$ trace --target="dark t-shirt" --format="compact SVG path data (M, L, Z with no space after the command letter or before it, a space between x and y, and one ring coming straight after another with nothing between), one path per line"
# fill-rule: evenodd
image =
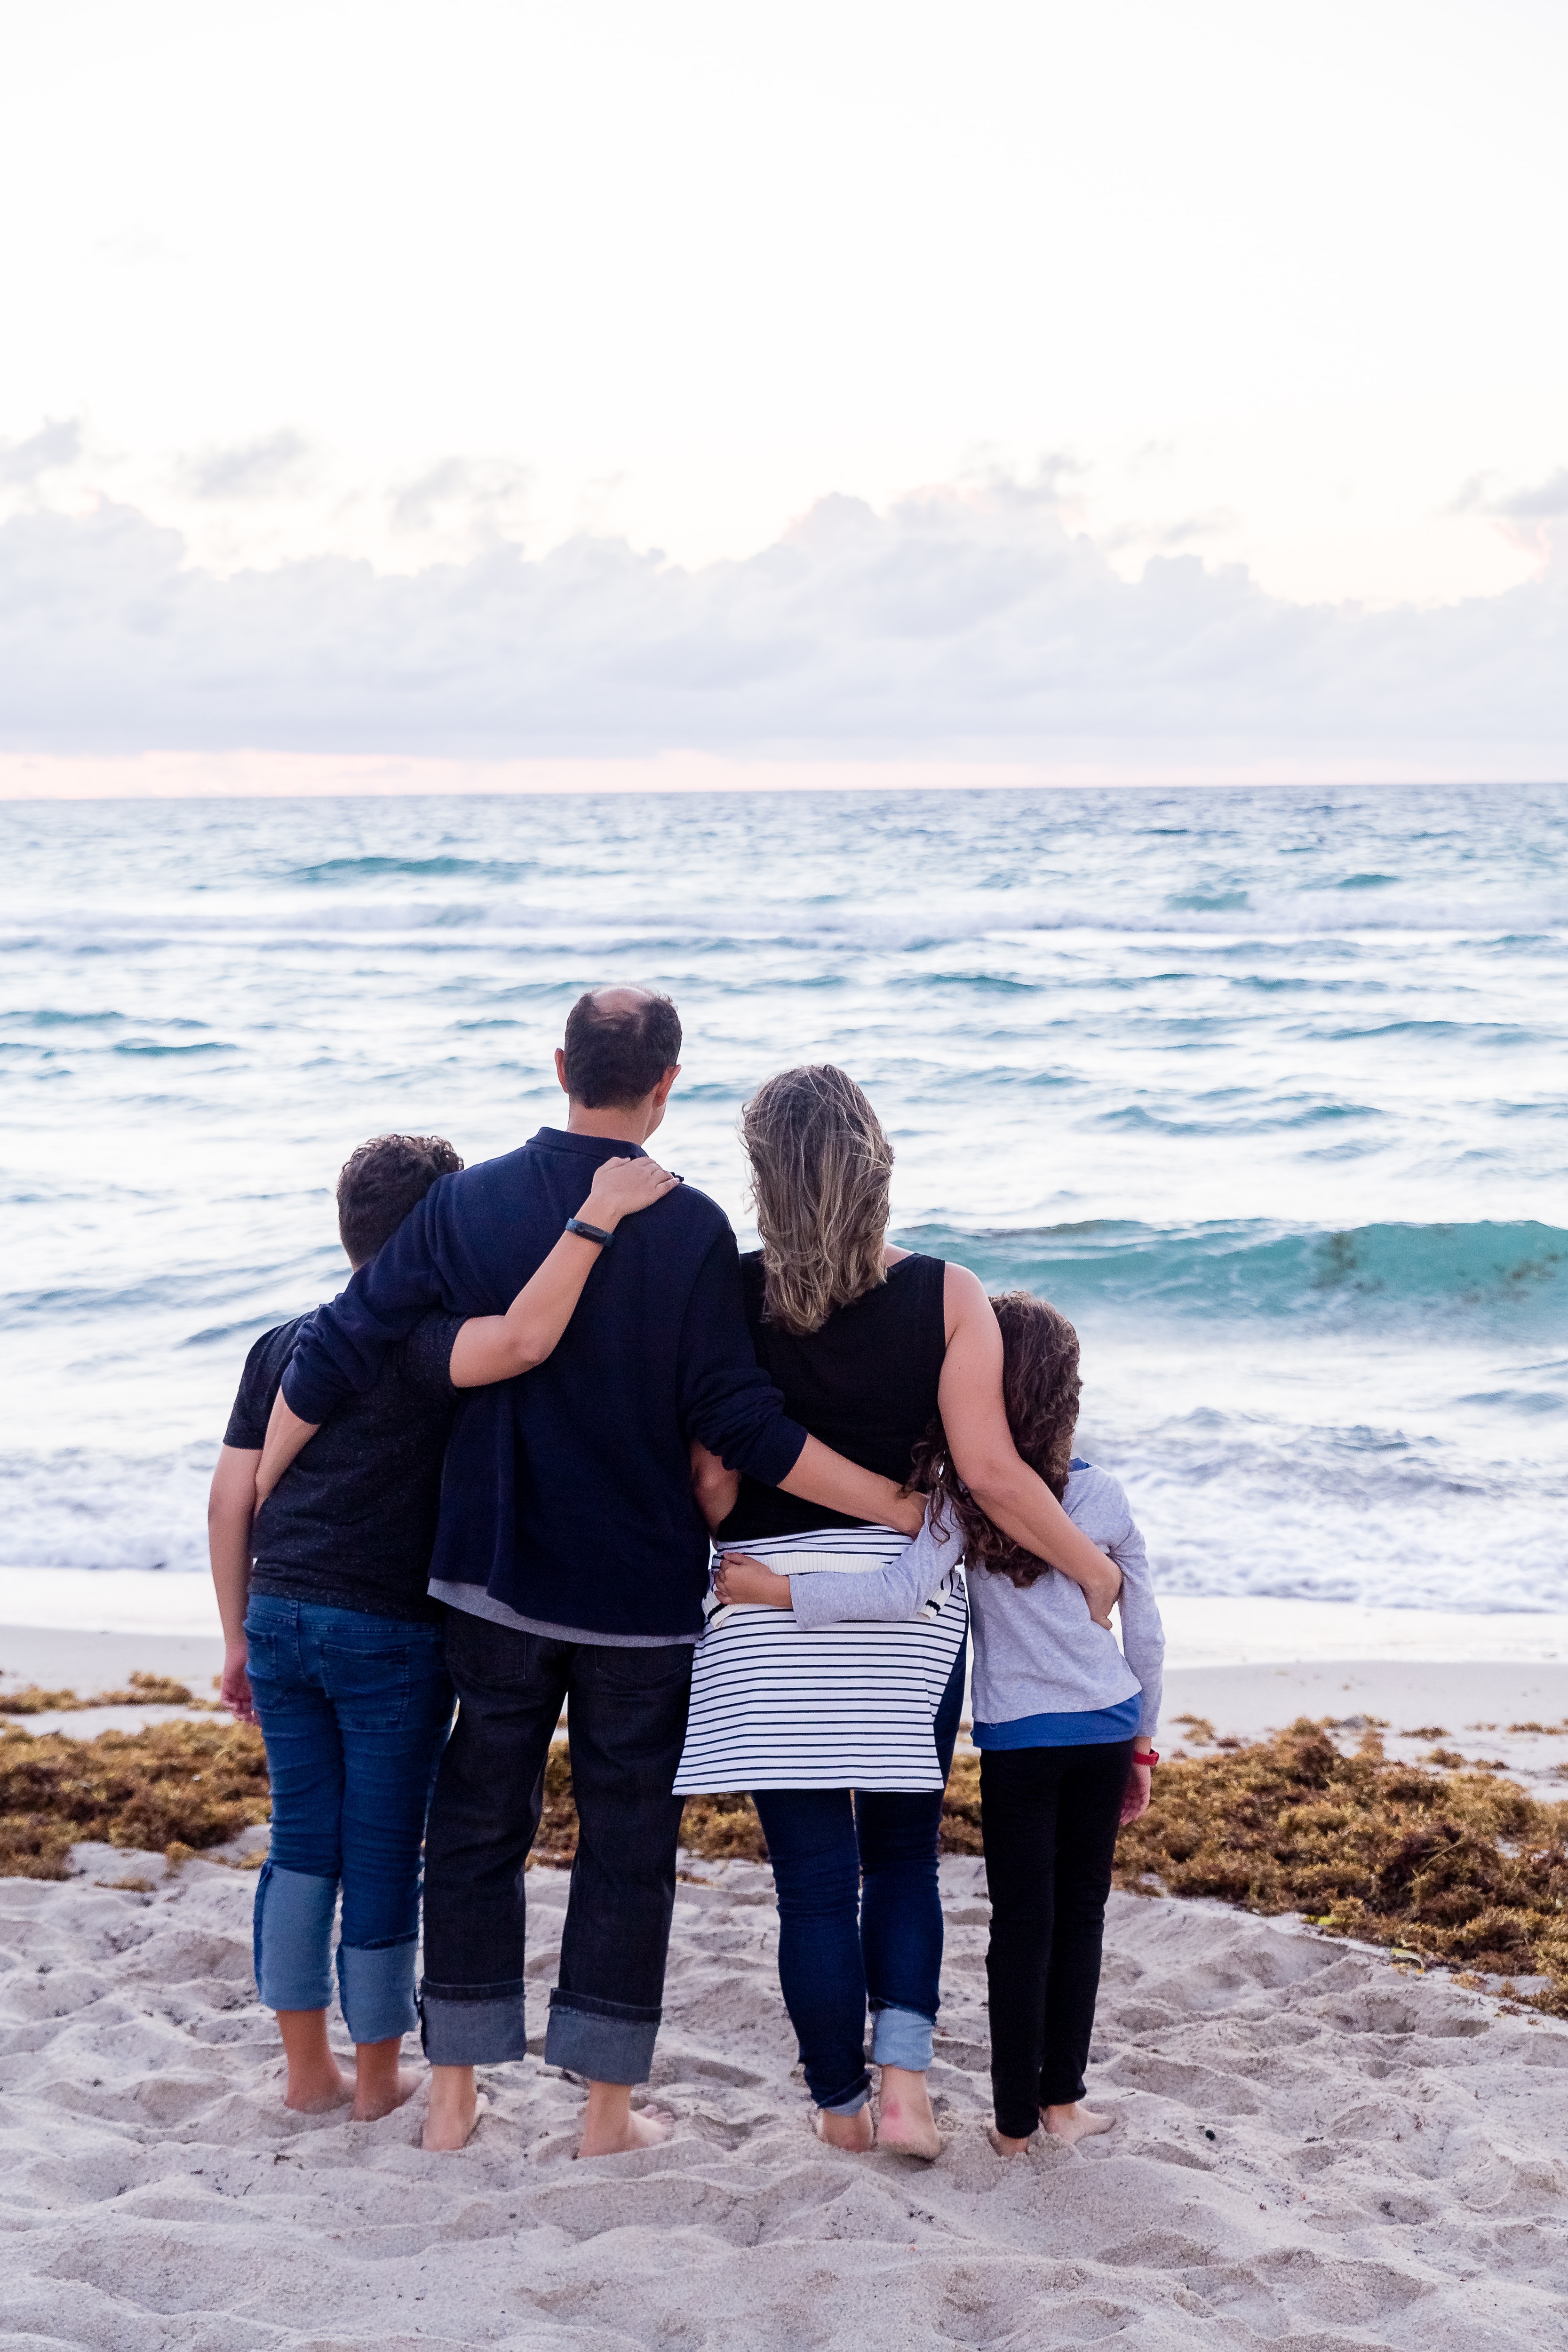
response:
M449 1361L460 1316L428 1313L386 1355L374 1384L336 1410L279 1480L257 1517L252 1591L392 1618L434 1620L442 1612L426 1592L437 1520L443 1459L460 1394L450 1382ZM301 1316L261 1337L248 1356L223 1442L235 1448L260 1450L282 1375L309 1317Z
M741 1264L746 1312L759 1365L783 1392L786 1412L816 1438L861 1466L901 1483L910 1475L913 1451L938 1412L938 1389L945 1351L944 1261L913 1253L889 1268L884 1284L833 1314L817 1332L797 1338L763 1320L764 1276L761 1251L742 1255ZM731 1543L827 1527L855 1527L862 1522L743 1476L736 1508L720 1529L719 1541Z

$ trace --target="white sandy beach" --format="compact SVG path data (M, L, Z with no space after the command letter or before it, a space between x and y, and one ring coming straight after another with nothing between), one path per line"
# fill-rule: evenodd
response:
M1091 2087L1118 2126L1086 2154L1047 2146L1005 2167L985 2143L983 1871L976 1862L943 1864L950 1939L935 2087L948 2141L937 2164L841 2156L813 2142L773 1969L773 1913L765 1869L693 1864L678 1906L655 2092L679 2118L668 2148L584 2164L569 2158L580 2090L538 2060L489 2071L493 2111L461 2156L427 2158L416 2146L424 2098L374 2126L285 2114L276 2032L250 1987L248 1875L198 1861L177 1874L100 1847L73 1883L0 1882L1 2342L22 2352L336 2352L491 2346L537 2352L796 2352L796 2347L1068 2347L1123 2340L1157 2352L1209 2345L1286 2352L1505 2352L1561 2347L1568 2260L1568 2162L1562 2151L1568 2029L1446 1984L1402 1977L1384 1958L1210 1906L1115 1896ZM567 1885L563 1873L531 1873L540 2034ZM100 1883L144 1874L146 1893Z
M493 2112L461 2157L428 2158L416 2147L424 2099L374 2127L285 2114L277 2031L253 1997L247 1872L80 1846L68 1884L0 1880L0 2137L5 2148L2 2344L23 2352L336 2352L486 2346L592 2351L1079 2346L1273 2347L1273 2352L1488 2352L1561 2346L1568 2268L1568 2160L1562 2155L1568 2028L1285 1922L1261 1922L1213 1905L1114 1895L1090 2095L1118 2115L1117 2130L1081 2154L1045 2145L1010 2168L986 2145L984 1865L943 1861L949 1939L935 2091L948 2142L937 2165L840 2156L814 2142L773 1971L774 1915L766 1869L690 1861L679 1902L654 2092L679 2117L668 2148L581 2165L569 2158L581 2090L539 2060L489 2071ZM1502 1759L1544 1795L1563 1794L1568 1739L1568 1622L1180 1599L1167 1605L1173 1647L1164 1747L1195 1737L1174 1716L1206 1717L1217 1737L1251 1738L1303 1712L1358 1727L1384 1717L1392 1752L1424 1753L1437 1726L1468 1756ZM218 1660L205 1580L91 1577L68 1625L0 1625L4 1682L106 1688L140 1666L204 1687ZM567 1885L563 1872L530 1874L540 2045ZM26 1719L79 1734L168 1712L140 1708ZM47 1615L43 1579L14 1571L0 1601ZM1510 1734L1525 1719L1564 1729Z

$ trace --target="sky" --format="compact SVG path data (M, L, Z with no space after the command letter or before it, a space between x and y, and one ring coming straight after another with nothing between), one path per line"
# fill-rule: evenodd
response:
M1321 0L1310 9L1235 0L795 1L788 10L673 0L212 6L211 0L0 0L0 792L155 752L476 761L668 758L1019 762L1043 772L1568 774L1568 310L1558 289L1568 196L1568 13L1550 0Z

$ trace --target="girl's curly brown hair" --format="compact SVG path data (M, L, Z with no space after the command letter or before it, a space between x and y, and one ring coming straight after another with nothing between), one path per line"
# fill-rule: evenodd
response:
M1004 1408L1016 1451L1060 1502L1066 1489L1081 1388L1078 1336L1072 1325L1049 1303L1023 1291L1012 1291L991 1299L1004 1337ZM964 1540L966 1567L1006 1574L1022 1590L1050 1572L1049 1567L998 1529L979 1509L952 1466L939 1419L916 1448L910 1486L938 1497L938 1516L944 1524L955 1523Z

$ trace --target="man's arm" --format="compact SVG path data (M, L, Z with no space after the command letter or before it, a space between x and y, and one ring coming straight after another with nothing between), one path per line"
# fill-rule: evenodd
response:
M374 1258L358 1269L338 1297L317 1309L303 1327L284 1375L282 1393L290 1412L300 1422L318 1427L336 1405L374 1385L387 1349L407 1335L421 1315L432 1307L447 1306L458 1311L470 1303L451 1296L441 1241L439 1197L449 1179L442 1177L408 1214Z
M247 1674L247 1646L244 1631L251 1559L251 1529L256 1506L256 1474L261 1456L257 1451L224 1444L209 1492L208 1513L209 1556L225 1640L225 1658L221 1686L221 1701L241 1721L256 1720Z
M757 1366L745 1316L738 1253L727 1225L712 1244L693 1286L682 1327L679 1359L681 1423L687 1437L696 1436L729 1467L846 1516L889 1525L913 1537L922 1524L923 1504L888 1479L855 1465L817 1442L784 1412L781 1391Z

